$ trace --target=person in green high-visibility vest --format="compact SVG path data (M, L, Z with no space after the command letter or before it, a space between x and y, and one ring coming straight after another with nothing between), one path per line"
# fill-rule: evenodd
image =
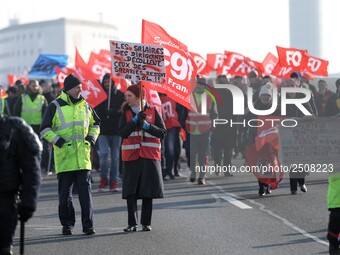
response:
M75 76L71 74L64 79L64 88L60 96L51 102L46 110L41 127L41 136L53 145L54 160L58 181L59 207L58 211L63 235L71 235L76 221L75 209L72 200L72 189L74 185L78 192L81 210L81 220L84 234L89 235L95 234L93 223L93 216L91 186L91 172L92 168L90 156L91 145L93 147L100 132L100 120L96 113L81 95L82 89L82 82Z
M331 255L340 254L340 250L339 246L340 242L340 170L335 170L329 177L328 193L327 202L328 209L330 212L327 238L329 241L329 251Z
M27 84L26 93L21 95L18 99L14 107L13 115L23 118L33 129L36 134L40 135L39 130L40 130L40 126L42 122L43 116L47 107L47 101L43 95L42 96L42 91L37 80L30 80L28 86Z

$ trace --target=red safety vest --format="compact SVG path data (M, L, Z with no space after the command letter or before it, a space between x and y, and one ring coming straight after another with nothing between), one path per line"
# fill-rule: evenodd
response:
M159 138L153 136L146 132L144 132L144 140L141 139L141 130L139 129L133 132L125 139L123 139L122 148L122 161L131 161L136 160L141 157L142 158L157 160L161 160L161 143ZM150 108L146 108L145 113L147 114L146 121L151 124L155 124L155 108L154 107ZM128 110L125 114L126 121L129 122L133 119L132 111Z
M169 96L163 96L161 97L160 97L162 104L162 115L166 128L168 129L181 126L178 120L178 114L176 110L176 102L168 97Z
M194 135L203 134L209 132L212 126L212 122L210 118L209 112L210 112L212 102L210 96L207 96L207 114L203 115L199 113L203 112L201 110L201 103L197 104L197 109L198 113L197 113L190 111L188 112L188 116L185 123L186 130L191 134L196 134Z

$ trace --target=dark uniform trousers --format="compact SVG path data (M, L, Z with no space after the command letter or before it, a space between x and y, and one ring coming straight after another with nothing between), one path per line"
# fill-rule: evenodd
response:
M340 208L333 208L329 209L330 213L329 220L328 229L328 233L327 237L329 241L330 245L334 246L335 247L339 247L340 242L338 240L340 232Z
M93 228L93 212L92 208L91 187L91 170L78 170L68 172L58 173L58 182L59 204L59 217L62 227L69 227L73 228L75 224L75 212L72 200L72 189L74 184L78 193L81 210L81 219L83 228Z
M15 194L1 194L0 197L0 250L4 248L6 248L11 247L14 234L16 228L18 215L17 210L15 198Z
M137 199L135 195L127 197L128 220L128 225L131 226L137 225L138 220L137 203ZM141 223L143 226L147 226L151 225L152 209L153 204L152 202L153 198L143 198L142 201L141 219Z

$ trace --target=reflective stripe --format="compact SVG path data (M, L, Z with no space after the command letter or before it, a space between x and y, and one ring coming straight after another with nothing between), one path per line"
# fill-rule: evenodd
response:
M141 131L135 131L133 132L128 136L131 137L141 136ZM153 138L158 138L146 132L144 132L144 137Z
M141 145L145 147L151 147L160 149L161 148L161 144L148 142L141 142Z
M127 150L136 149L140 148L140 144L134 144L130 145L124 145L122 146L122 150Z
M88 104L86 104L86 114L85 121L77 121L69 123L66 123L65 118L60 105L55 99L54 101L50 102L53 103L55 105L59 115L61 124L60 125L53 128L53 131L66 129L71 127L75 127L77 126L86 128L89 122L89 113ZM98 128L100 127L98 125L94 125L91 127Z
M196 123L201 124L211 124L211 123L210 119L209 121L199 121Z
M99 129L101 127L98 125L93 125L89 127L89 129L92 128Z
M52 141L53 145L54 144L60 139L58 138L62 138L58 135L56 135L54 139Z
M77 135L69 136L71 137L66 137L64 138L66 142L67 141L75 140L79 139L84 140L85 139L84 135L78 134Z
M46 128L40 132L40 135L43 136L48 132L53 130L50 128Z

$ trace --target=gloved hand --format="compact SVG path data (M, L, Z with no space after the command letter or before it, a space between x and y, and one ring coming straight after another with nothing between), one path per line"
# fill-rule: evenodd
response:
M133 117L132 121L135 123L139 120L144 120L146 117L146 113L143 111L141 111Z
M90 142L90 143L93 147L95 144L95 138L92 136L86 136L85 139L86 141Z
M146 121L144 119L142 127L143 130L149 130L151 128L151 124L150 124Z
M66 141L61 137L60 137L55 144L57 147L61 148L62 146Z
M20 221L27 222L27 220L31 218L33 215L34 210L31 208L24 206L23 206L20 204L18 204L18 213Z

